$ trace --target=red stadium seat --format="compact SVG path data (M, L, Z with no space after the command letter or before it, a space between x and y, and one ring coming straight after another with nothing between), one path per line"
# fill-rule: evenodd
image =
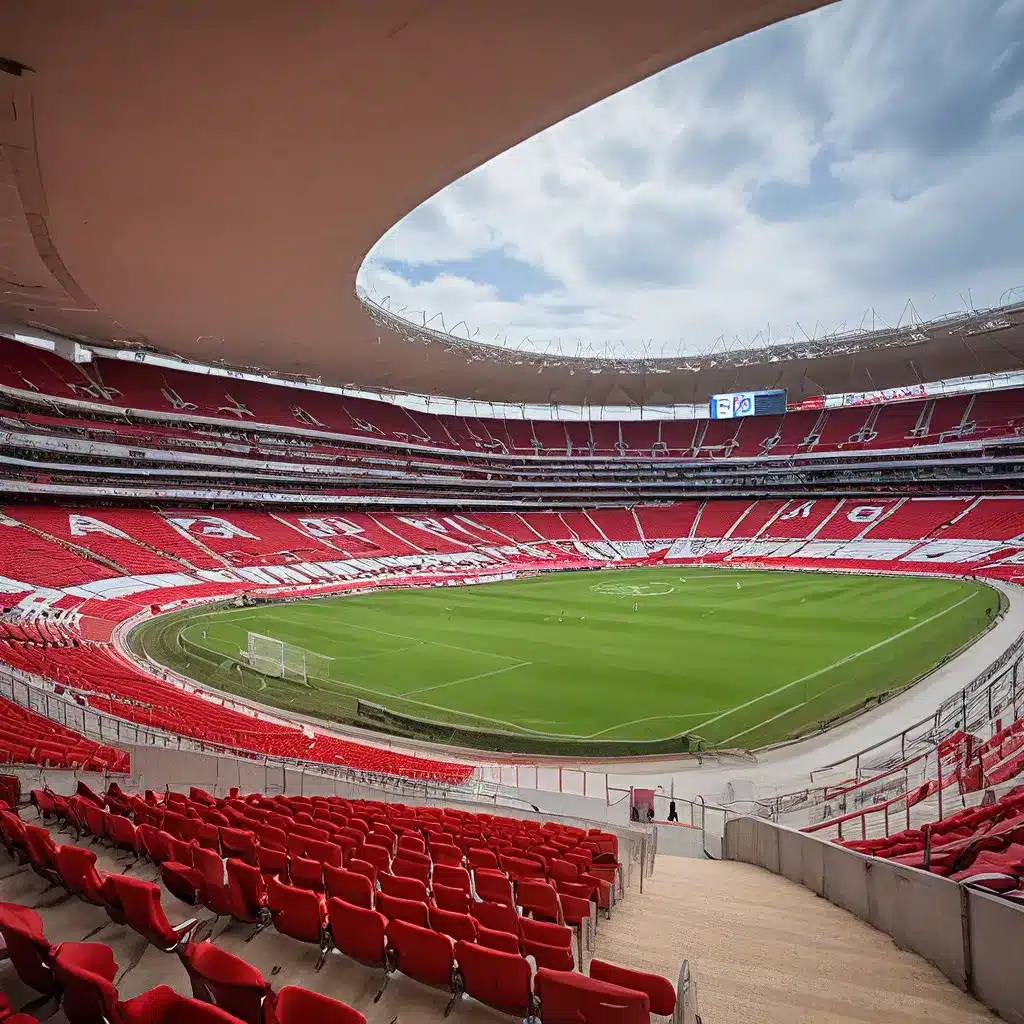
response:
M428 898L427 887L423 882L416 878L398 876L387 873L381 873L378 877L378 882L381 892L391 896L426 903Z
M148 882L126 876L110 876L108 880L112 883L127 925L163 952L173 952L188 941L198 922L194 917L176 925L171 925L163 911L160 888L156 883Z
M374 889L372 882L365 875L342 868L336 868L328 865L324 869L324 877L328 896L337 898L354 905L368 909L372 909Z
M7 954L21 981L44 996L56 996L60 991L54 977L50 945L43 932L43 923L40 915L31 909L10 903L0 903L0 933L5 943Z
M463 889L466 893L471 893L471 879L468 871L460 866L451 866L435 863L432 880L435 885L440 884L452 888Z
M159 868L162 883L175 898L189 906L197 906L204 904L205 881L202 872L195 868L179 864L173 861L165 861Z
M104 906L102 891L103 878L96 867L96 853L80 846L62 845L56 848L55 861L63 886L73 895L96 906Z
M410 851L404 851L405 856L401 855L394 858L391 865L391 871L394 875L417 879L427 886L430 881L431 868L429 858L422 861L413 858Z
M518 935L520 917L515 907L511 905L485 902L479 902L472 905L469 912L482 926L495 930L510 932Z
M275 878L270 878L267 883L268 904L274 928L281 933L303 942L319 945L321 951L316 967L317 972L322 967L328 951L327 914L326 902L321 895L291 886Z
M397 970L407 976L430 986L452 989L454 958L454 944L448 936L403 920L391 920L387 927L388 963L391 971Z
M47 829L40 826L25 823L23 833L23 842L32 870L50 885L61 885L61 877L56 860L57 847Z
M235 1018L220 1008L198 1000L181 996L168 986L161 985L127 1001L120 1002L117 1007L117 1016L110 1024L238 1024Z
M256 865L265 878L277 877L283 880L288 881L288 858L285 851L263 847L258 847L256 853Z
M540 921L559 921L558 895L555 891L555 887L548 882L537 882L525 879L516 884L516 903L521 906L523 913L531 913Z
M452 888L435 882L432 888L432 897L436 906L442 909L458 913L468 913L473 902L470 893L460 888Z
M325 888L323 873L325 867L321 861L298 856L291 856L289 862L289 870L290 882L294 886L316 892L324 892Z
M538 969L543 968L561 971L573 971L574 963L572 949L559 945L553 945L524 938L521 943L521 952L524 957L532 957Z
M387 920L382 913L351 904L337 898L331 898L328 903L331 934L335 947L347 956L364 964L383 967L385 962L385 935Z
M470 942L476 942L478 930L477 922L470 915L448 911L434 907L429 907L429 926L436 931L449 936L456 941L463 940Z
M473 875L475 889L477 897L483 901L503 904L514 907L515 901L511 883L505 875L495 870L481 869L475 869Z
M455 949L457 963L456 988L475 999L504 1013L524 1019L532 1018L536 1011L530 965L519 953L508 953L486 948L467 941L457 941Z
M375 901L376 909L389 920L400 920L415 924L421 927L428 927L428 909L426 903L392 896L382 891L376 894Z
M674 1014L676 1003L676 990L668 979L656 974L624 968L595 958L590 964L589 973L591 978L625 988L646 993L649 997L651 1013L661 1016L670 1017Z
M179 955L188 975L195 998L218 1006L245 1024L262 1024L264 1000L271 994L271 986L257 969L235 955L208 942L189 943Z
M477 936L478 943L482 946L508 953L520 953L521 941L520 936L516 933L488 928L482 925L478 925Z
M376 865L355 856L348 863L348 869L355 873L363 874L371 883L375 887L379 871Z
M579 1024L580 1019L592 1024L650 1024L650 1000L646 993L624 988L568 971L555 971L539 967L534 982L535 993L540 1001L540 1017L542 1024Z
M118 993L114 983L118 967L111 948L98 942L64 942L53 950L53 971L62 994L62 1007L69 1024L94 1024L98 1022L118 1020Z
M346 1004L324 995L295 986L286 986L266 1001L264 1020L265 1024L343 1024L366 1024L365 1016Z

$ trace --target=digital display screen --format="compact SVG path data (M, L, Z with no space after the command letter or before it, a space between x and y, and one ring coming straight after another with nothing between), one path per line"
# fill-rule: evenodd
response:
M746 392L710 396L709 411L711 419L728 419L759 415L783 415L786 411L786 391L781 389L768 391Z

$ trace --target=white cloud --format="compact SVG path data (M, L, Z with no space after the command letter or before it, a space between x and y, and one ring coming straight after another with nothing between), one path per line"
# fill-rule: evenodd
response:
M1024 283L1024 195L1017 182L1024 173L1024 13L1020 0L936 4L931 0L847 0L693 59L553 127L455 183L397 225L372 251L359 279L415 320L442 311L448 328L462 319L484 339L573 352L703 351L720 335L747 342L770 329L777 338L800 323L806 331L857 327L869 306L894 323L910 297L924 317L956 309L969 288L977 305L996 303L1006 288Z

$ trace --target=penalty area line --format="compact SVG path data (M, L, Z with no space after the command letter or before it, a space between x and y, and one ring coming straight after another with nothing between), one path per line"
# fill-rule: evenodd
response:
M532 661L523 661L508 666L433 685L422 687L401 693L396 696L403 698L444 688L475 680L502 674L520 668L532 665Z
M793 687L811 680L855 659L879 649L894 641L903 637L952 611L979 595L976 591L952 605L913 625L864 649L852 653L824 667L781 686L768 693L762 694L733 708L727 710L695 726L692 732L699 732L707 726L769 698L784 692ZM745 734L741 732L722 742L727 742ZM755 728L765 723L759 723Z

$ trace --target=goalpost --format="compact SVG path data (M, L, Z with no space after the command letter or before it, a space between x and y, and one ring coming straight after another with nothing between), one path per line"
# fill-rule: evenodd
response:
M334 659L258 633L248 632L247 658L250 668L264 675L308 684L310 679L325 680L329 678L330 664Z

